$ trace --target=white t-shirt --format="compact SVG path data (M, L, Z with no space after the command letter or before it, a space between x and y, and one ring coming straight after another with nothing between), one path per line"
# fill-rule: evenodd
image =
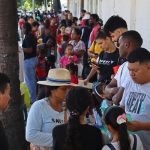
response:
M150 122L150 82L146 84L141 85L139 84L134 83L134 82L135 81L131 80L125 85L122 86L125 88L124 93L122 99L120 103L121 106L125 106L125 111L126 113L131 115L132 120L135 120L143 122ZM136 132L139 136L143 144L144 148L144 150L146 150L150 149L150 131L139 131L137 132Z
M133 120L144 121L150 121L150 82L146 84L140 85L141 84L137 84L132 80L131 80L126 83L127 84L122 86L125 88L124 93L122 99L120 103L121 106L125 106L125 109L126 113L130 114Z
M124 87L122 85L127 83L129 79L130 80L131 79L128 68L128 62L126 62L122 64L119 68L116 75L115 75L114 79L118 80L117 81L117 87Z
M141 141L139 137L136 135L137 139L137 143L136 150L143 150L143 146ZM114 147L116 150L120 150L119 146L119 142L113 142L115 143L111 143ZM131 150L132 150L134 142L134 138L131 134L130 136L131 144ZM101 149L104 150L112 150L106 145Z

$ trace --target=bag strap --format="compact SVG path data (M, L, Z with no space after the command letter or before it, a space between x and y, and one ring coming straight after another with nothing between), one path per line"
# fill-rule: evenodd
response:
M111 150L116 150L116 149L111 143L106 145L108 146Z
M136 150L137 144L137 139L136 135L133 134L134 140L134 142L132 150Z

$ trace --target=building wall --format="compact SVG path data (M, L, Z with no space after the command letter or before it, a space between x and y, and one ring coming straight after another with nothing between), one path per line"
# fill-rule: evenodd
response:
M110 16L114 15L118 15L122 17L127 21L128 27L129 30L134 29L132 30L137 30L142 36L144 41L143 46L144 47L150 50L150 16L149 18L150 11L150 7L149 9L150 4L150 0L84 0L84 9L90 12L91 13L96 13L103 19L104 23L105 23ZM72 4L72 7L68 8L73 12L73 14L78 17L80 16L80 4L81 0L69 0L70 4ZM79 5L75 5L74 3L75 2Z
M136 18L135 29L140 32L144 40L144 42L143 47L147 48L150 52L150 15L149 17L150 11L150 7L149 9L150 4L150 0L136 0Z
M81 8L81 2L82 0L68 0L68 2L69 4L68 4L68 8L72 12L73 16L80 17L80 12L82 8ZM83 0L84 1L84 0Z

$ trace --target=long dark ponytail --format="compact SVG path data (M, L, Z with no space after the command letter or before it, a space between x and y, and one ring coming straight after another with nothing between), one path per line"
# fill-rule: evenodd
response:
M114 130L118 131L118 135L119 141L120 150L131 150L130 145L130 141L129 136L127 130L126 120L122 117L126 115L125 114L124 110L120 107L116 106L111 106L113 107L110 107L107 109L106 110L104 113L104 115L105 123L111 126ZM121 118L125 121L118 122L122 119L118 119L119 116Z
M87 108L91 106L91 95L88 91L88 90L82 87L76 87L72 89L71 89L68 94L66 98L66 105L70 112L70 115L67 127L65 142L63 148L63 150L83 150L82 139L81 141L80 133L80 129L79 131L80 125L80 116L84 113Z

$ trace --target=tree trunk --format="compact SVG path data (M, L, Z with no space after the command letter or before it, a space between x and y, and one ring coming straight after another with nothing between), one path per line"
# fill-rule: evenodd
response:
M10 1L4 0L0 0L0 72L6 73L9 77L11 81L11 97L10 107L8 107L7 111L0 115L2 121L5 129L7 138L8 138L8 142L10 149L11 150L26 150L25 134L24 123L23 115L21 107L20 85L19 78L19 70L18 49L18 44L17 23L17 15L16 0L8 0Z

